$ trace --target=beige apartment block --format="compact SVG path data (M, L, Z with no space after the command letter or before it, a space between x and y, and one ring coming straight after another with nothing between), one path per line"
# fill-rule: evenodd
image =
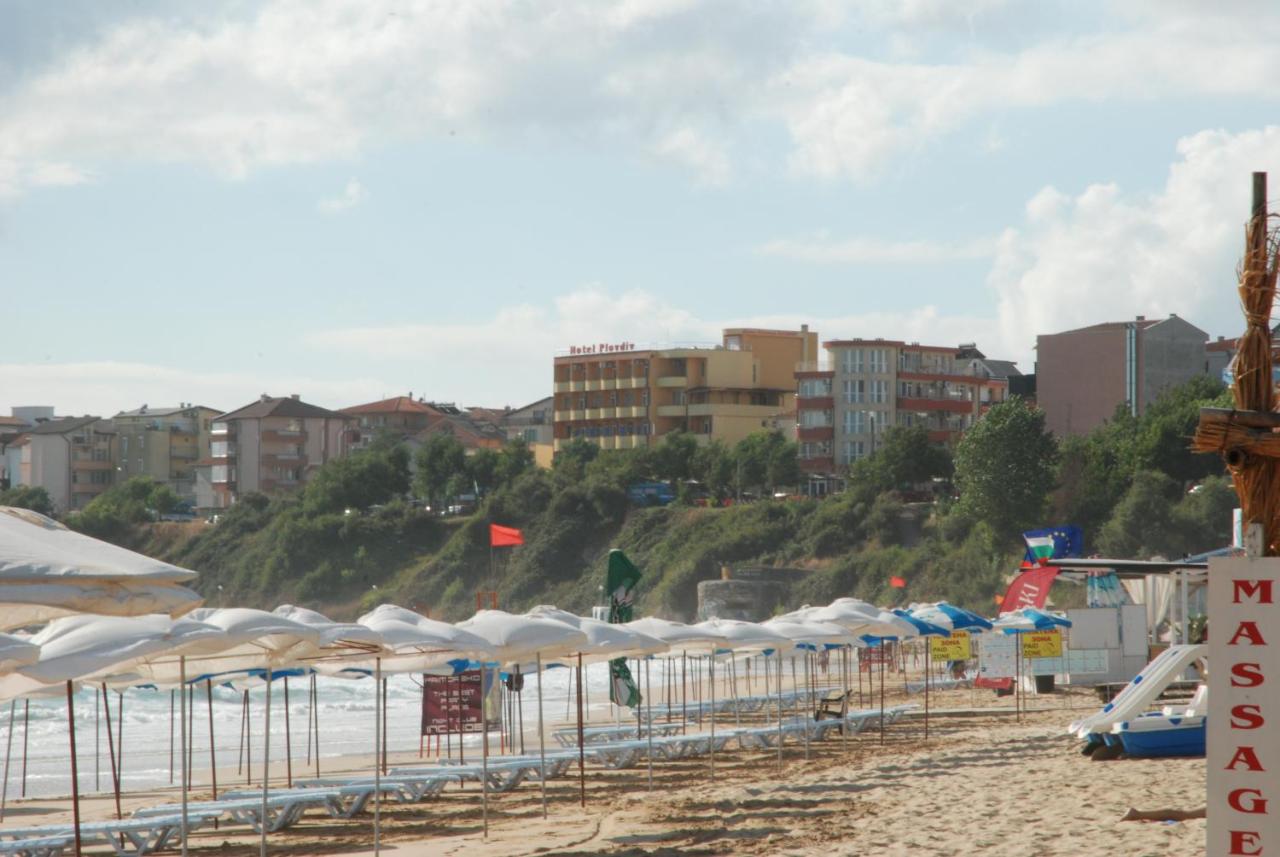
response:
M22 465L27 484L44 488L48 493L58 513L81 510L114 484L116 461L116 437L110 422L95 416L57 419L38 424L27 433Z
M138 409L118 414L111 419L118 438L117 479L122 482L137 476L143 476L167 485L184 500L194 504L196 500L196 464L209 456L211 449L211 426L213 418L221 413L220 409L183 403L176 407L152 408L144 404Z
M259 400L234 411L214 416L211 425L210 480L213 488L213 508L224 508L248 492L284 493L298 489L325 463L346 454L349 443L359 438L351 416L301 401L297 395L281 398L264 394Z
M797 392L797 435L801 468L815 477L842 473L852 462L873 454L885 431L892 427L921 427L937 443L953 444L991 405L1006 399L1009 375L1018 371L1009 361L988 360L974 345L933 346L879 338L825 341L826 361L799 366L794 373Z
M737 328L724 330L721 346L638 349L632 342L579 345L555 357L553 391L553 445L558 450L574 438L583 438L608 450L650 446L672 431L686 430L705 442L715 438L731 444L761 429L790 428L794 415L794 372L797 364L816 359L817 335L804 326L798 331Z

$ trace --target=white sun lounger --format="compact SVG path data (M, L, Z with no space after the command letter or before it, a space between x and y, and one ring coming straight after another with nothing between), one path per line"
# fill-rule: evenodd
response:
M637 727L633 725L625 726L601 726L584 728L583 733L584 744L602 743L629 739L637 735ZM640 727L639 731L642 738L651 731L656 737L674 734L681 729L680 723L652 723L647 726ZM555 730L552 734L554 740L563 747L577 748L578 734L576 728L569 727Z
M322 808L332 814L332 806L341 799L337 790L312 790L271 792L267 798L266 829L270 834L290 827L298 821L308 808ZM208 813L211 817L225 816L235 823L247 825L257 832L262 832L262 799L260 793L234 793L215 801L192 802L188 804L188 812ZM134 813L134 818L142 818L179 811L181 806L170 804L140 809Z
M65 850L74 846L74 834L49 837L29 838L0 842L0 855L7 857L58 857Z
M180 814L159 813L151 817L87 823L80 826L82 842L88 844L108 844L120 855L144 855L165 847L173 837L179 834L182 822ZM3 843L3 854L56 853L54 842L67 837L74 844L74 825L62 824L23 828L0 828L0 838L46 844L29 844L26 851L10 842ZM218 813L188 812L188 831L194 830L213 819Z
M392 796L399 802L405 803L422 801L437 796L453 778L442 774L424 775L415 776L407 775L399 775L393 778L385 777L380 780L384 793ZM346 786L374 786L376 781L373 777L333 778L294 780L294 788L313 789L340 788Z
M537 761L507 761L498 756L489 761L487 766L489 789L495 792L509 791L517 786L529 775L539 774L539 765ZM472 763L456 764L442 761L439 765L427 766L392 768L388 775L392 777L430 775L446 776L459 782L470 780L479 782L484 774L484 766Z

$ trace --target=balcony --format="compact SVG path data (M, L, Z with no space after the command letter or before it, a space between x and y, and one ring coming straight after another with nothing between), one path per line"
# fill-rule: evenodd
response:
M598 439L599 446L603 449L611 450L617 448L617 440L619 439L614 436L603 436Z
M802 458L798 461L801 471L807 473L833 473L835 470L835 462L833 457L812 457L810 458Z
M617 416L620 418L642 418L648 415L648 405L642 405L640 406L621 406L617 408Z
M810 427L799 427L797 430L797 439L803 441L811 441L834 440L834 426L812 426Z
M585 389L588 391L599 391L603 389L604 385L604 380L600 378L587 379L585 383Z
M554 412L554 422L564 422L571 419L571 412L567 410L558 410Z
M668 375L657 377L657 386L664 387L672 388L685 387L688 385L688 378L684 375Z
M569 421L579 421L587 419L587 411L584 409L574 409L569 412Z
M602 418L602 409L597 407L595 408L587 408L585 412L585 418L589 420L598 420Z
M686 405L680 404L666 404L656 406L656 415L660 417L670 417L683 418L686 414Z
M588 381L584 378L574 378L569 383L569 392L582 392L586 391Z
M631 376L629 377L622 377L618 379L618 386L620 389L631 388L643 388L648 386L648 376Z
M114 466L112 462L107 460L77 459L72 462L72 469L76 471L109 471L114 470Z
M918 398L900 397L896 402L898 410L923 413L938 411L966 414L974 412L974 402L970 400L950 398Z
M571 388L571 381L558 381L553 383L553 391L556 393L563 393L570 392Z
M797 397L796 402L797 410L808 410L831 411L834 409L834 399L831 395L822 397Z
M261 439L264 442L283 442L295 444L301 440L306 438L306 432L301 430L281 429L270 429L262 432Z

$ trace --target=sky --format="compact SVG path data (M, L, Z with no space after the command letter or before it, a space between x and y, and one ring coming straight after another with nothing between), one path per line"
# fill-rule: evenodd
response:
M1131 0L1121 3L985 0L742 1L634 0L529 3L525 0L271 0L263 2L0 0L0 414L17 405L54 405L60 414L100 414L187 402L232 410L267 392L336 408L406 393L465 405L518 406L550 394L554 353L580 342L715 343L723 326L811 327L825 340L875 336L941 345L975 342L987 354L1033 371L1035 336L1104 321L1179 314L1215 337L1243 329L1234 287L1253 170L1280 170L1280 99L1269 87L1280 75L1280 9L1263 0Z

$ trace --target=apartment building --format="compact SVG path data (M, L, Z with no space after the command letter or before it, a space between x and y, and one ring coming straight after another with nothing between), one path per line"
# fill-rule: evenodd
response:
M95 416L49 420L36 425L26 434L26 443L21 446L21 470L26 484L45 488L58 513L81 510L114 484L116 461L116 436L110 422Z
M825 341L826 361L801 365L795 370L797 435L801 468L815 477L826 477L842 472L850 463L874 453L878 441L889 427L923 427L937 443L954 443L988 407L1006 398L1009 373L1017 371L1011 362L988 360L974 345L934 346L878 338Z
M804 326L798 331L737 328L723 330L722 344L708 347L638 348L631 342L577 346L554 358L553 445L558 450L574 438L582 438L609 450L650 446L672 430L688 431L705 441L715 438L731 444L758 430L789 426L794 410L795 390L793 376L795 364L817 359L817 335Z
M1036 385L1038 406L1045 412L1047 427L1058 436L1086 434L1110 419L1118 406L1125 405L1133 415L1141 415L1163 390L1220 367L1215 354L1207 349L1208 334L1174 314L1164 319L1149 319L1141 315L1130 321L1110 322L1037 337Z
M213 418L221 413L220 409L180 402L176 407L152 408L145 404L135 410L118 413L111 421L117 434L117 479L122 482L137 476L143 476L167 485L184 500L194 505L196 501L196 463L211 455L211 426Z
M213 417L211 427L210 481L213 491L211 508L225 508L247 492L282 493L295 490L307 482L315 470L327 462L345 454L351 441L358 439L358 434L352 430L355 420L351 416L304 402L295 394L289 397L273 397L263 394L259 400L236 410Z
M412 437L445 417L445 412L421 398L415 399L411 393L407 396L400 396L341 409L339 412L352 418L356 436L349 451L356 451L367 447L379 433L387 432L401 438Z

